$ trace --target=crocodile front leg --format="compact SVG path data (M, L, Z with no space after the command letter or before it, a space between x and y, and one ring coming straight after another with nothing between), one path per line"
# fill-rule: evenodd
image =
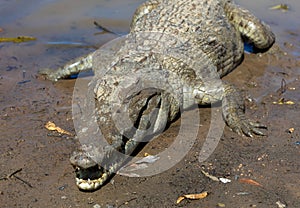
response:
M225 84L224 89L224 95L222 101L222 107L224 120L225 120L227 124L232 130L240 135L245 135L251 137L253 137L253 133L259 135L266 135L259 129L264 129L268 128L264 125L259 123L260 122L255 122L247 118L245 115L244 99L243 98L240 91L236 89L233 85L227 84Z
M222 102L222 111L223 117L226 123L232 130L240 135L245 135L253 138L253 134L260 135L266 135L259 129L263 129L267 128L265 125L255 122L245 116L245 111L244 100L241 92L237 88L232 85L217 79L216 80L212 80L202 85L197 86L194 90L194 95L196 99L200 105L205 105L214 103L220 101Z

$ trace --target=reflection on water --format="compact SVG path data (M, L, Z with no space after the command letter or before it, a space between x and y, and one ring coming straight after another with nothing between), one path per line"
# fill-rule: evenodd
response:
M271 26L277 37L277 41L281 43L286 42L291 42L297 46L300 51L299 40L299 36L300 30L299 26L300 12L299 14L300 8L300 0L263 0L265 1L257 0L236 0L236 2L248 9L252 11L256 16L262 19ZM288 4L289 10L285 12L280 10L274 10L268 9L277 4ZM290 32L292 31L297 34L297 39L291 38Z
M0 21L0 26L5 28L6 34L12 36L22 34L35 36L39 38L47 38L63 36L70 36L78 40L88 34L92 37L94 26L92 21L99 20L108 27L111 27L119 32L127 33L131 16L135 9L142 1L132 0L112 0L108 1L104 0L91 0L87 1L75 0L28 0L26 1L8 1L0 3L0 12L1 16Z
M12 44L8 43L0 44L0 56L3 60L3 64L10 65L10 57L18 57L18 61L22 61L23 68L33 71L38 69L34 65L40 65L44 67L54 68L71 59L86 53L116 37L115 35L107 34L99 34L99 29L92 23L95 21L100 22L102 25L118 34L126 34L129 30L130 19L137 6L144 1L140 0L90 0L86 1L78 0L28 0L24 1L16 0L11 0L7 1L0 1L0 26L4 31L0 33L0 37L32 36L37 38L37 41L19 44Z
M54 46L60 47L60 50L53 51L58 56L60 56L61 48L66 47L79 48L71 53L77 53L71 56L73 57L83 53L81 48L87 46L99 46L116 37L110 34L99 34L99 29L92 23L95 21L99 22L104 26L120 35L125 34L129 31L129 27L131 16L138 5L146 0L90 0L86 1L78 0L27 0L25 1L13 0L7 1L0 1L0 27L4 29L0 36L11 37L22 35L27 35L39 38L35 43L22 44L22 50L18 50L19 45L9 45L10 51L6 52L2 51L5 55L10 56L25 53L23 50L33 50L32 54L41 56L40 60L44 59L43 55L50 56ZM257 16L262 19L270 25L276 34L278 43L291 42L295 50L294 54L299 55L300 48L299 43L299 38L300 0L250 0L236 0L236 2L250 10ZM268 8L280 3L288 4L290 10L286 12L275 10L271 10ZM70 50L64 53L70 54ZM45 47L40 50L39 47ZM47 53L42 52L44 49Z
M86 1L76 0L32 0L22 1L12 0L10 1L0 1L0 11L1 15L0 24L2 25L5 23L13 23L19 21L26 24L30 20L35 21L32 23L43 24L47 22L54 25L57 24L61 24L67 21L77 21L77 19L92 17L102 17L118 19L129 19L132 13L139 4L144 1L140 0L121 0L123 1L115 0L90 0ZM51 20L60 20L55 22L51 22Z
M29 34L37 36L49 35L57 35L71 33L73 37L82 37L83 31L93 27L92 24L93 20L103 20L105 25L110 26L119 31L127 32L131 17L136 7L146 0L90 0L86 1L76 0L27 0L25 1L11 0L9 1L0 1L0 26L5 27L8 34ZM285 35L288 38L286 31L292 31L299 28L300 10L300 1L296 0L283 0L279 1L269 0L254 0L250 1L246 0L236 0L236 2L252 11L257 16L269 23L281 41L286 41ZM270 10L268 8L280 3L288 4L290 10L286 12Z
M93 28L92 22L95 20L101 20L107 27L111 27L119 32L124 33L128 32L129 23L132 15L136 7L146 0L91 0L87 1L75 0L29 0L25 1L12 0L8 1L0 1L0 26L6 28L6 33L12 35L23 34L27 34L44 37L65 35L68 34L77 39ZM279 1L269 0L254 0L250 1L246 0L236 0L237 3L251 10L254 14L270 24L282 43L290 38L287 31L293 31L299 28L300 10L300 1L296 0L283 0ZM270 10L268 8L280 3L288 4L290 10L286 12Z

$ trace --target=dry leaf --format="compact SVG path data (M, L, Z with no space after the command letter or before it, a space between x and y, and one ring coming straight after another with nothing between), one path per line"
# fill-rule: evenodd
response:
M248 184L262 187L263 186L259 183L251 179L244 178L240 178L239 181L239 182L243 183L247 183Z
M11 42L18 43L30 41L35 41L36 39L35 37L27 36L19 36L17 37L2 37L0 38L0 42Z
M145 169L149 167L148 164L151 164L155 162L160 159L160 157L156 155L151 155L147 154L149 155L135 162L122 167L122 168L119 169L118 174L125 176L132 177L141 177L137 174L133 171Z
M285 208L286 206L286 205L279 201L276 202L276 203L278 206L278 208Z
M178 197L177 202L176 200L176 204L179 204L182 200L187 199L191 199L195 200L198 199L202 199L206 197L207 197L208 193L209 192L204 191L206 192L204 192L197 194L189 194Z
M274 101L273 104L284 105L293 105L296 103L290 100L287 100L287 102L284 98L280 98L278 101Z
M289 105L293 105L296 104L292 101L286 101L285 104Z
M209 174L209 173L202 170L200 171L207 177L214 181L218 181L217 182L220 180L218 178Z
M288 130L288 134L289 132L290 134L294 132L296 130L293 128L289 128Z
M289 9L288 5L284 4L280 4L276 5L272 7L271 7L268 9L275 10L280 10L285 11L289 10Z
M190 199L201 199L205 198L208 194L208 192L201 192L203 193L195 194L190 194L184 195L185 198Z
M177 198L176 204L178 204L183 200L186 198L184 196L180 196L179 198L178 196L178 200Z
M45 128L46 128L51 131L57 131L58 133L65 134L72 136L73 134L67 131L62 129L62 128L56 126L53 122L50 121L49 120L45 126Z

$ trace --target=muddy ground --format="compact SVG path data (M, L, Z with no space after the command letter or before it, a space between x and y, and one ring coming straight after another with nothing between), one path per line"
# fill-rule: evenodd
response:
M6 26L2 21L0 27L4 29L0 36L27 35L36 35L43 31L47 35L42 35L38 42L16 44L0 43L0 106L1 110L0 125L0 179L0 195L1 207L100 207L154 207L217 207L219 203L231 208L254 207L279 207L280 203L293 208L300 207L300 95L299 28L287 30L279 41L280 50L276 47L266 54L246 54L244 61L239 67L225 78L246 92L247 115L255 120L259 120L268 126L267 136L250 138L239 136L226 127L216 149L206 161L200 163L198 157L210 127L211 111L210 107L200 108L199 114L201 119L198 135L192 148L184 158L173 167L162 173L149 177L132 178L117 175L107 184L98 191L87 193L79 191L74 182L74 171L69 162L70 154L79 146L75 137L48 131L44 126L48 121L52 121L62 128L76 134L72 120L72 98L75 79L61 81L53 83L36 77L38 69L46 67L56 68L71 59L94 50L91 46L100 46L115 36L107 34L95 35L88 39L92 32L97 33L97 29L92 26L81 40L84 46L70 44L62 45L45 44L45 41L54 41L58 31L51 33L51 29L36 31L27 34L24 25L20 19L14 30L10 23ZM177 135L181 123L180 119L156 139L145 146L141 153L157 154L169 146ZM176 206L176 199L181 195L191 193L200 193L207 190L208 197L198 200L185 200ZM61 31L64 40L77 41L76 37L82 35L74 22L69 32ZM125 23L114 19L108 22L121 34L125 34L128 29L129 18ZM212 175L232 179L231 183L215 182L202 174L201 169ZM261 185L242 183L238 179L243 178L252 179ZM130 12L140 2L131 1ZM196 112L192 110L184 113L188 116ZM268 22L277 27L276 20ZM84 19L79 27L86 24ZM282 35L277 30L276 35Z

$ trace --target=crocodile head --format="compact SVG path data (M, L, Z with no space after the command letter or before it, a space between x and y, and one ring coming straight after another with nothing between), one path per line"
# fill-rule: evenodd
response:
M90 151L86 151L74 152L70 159L70 161L73 166L75 170L76 178L76 184L79 189L85 191L93 191L98 189L107 182L110 177L117 171L126 159L125 155L118 152L114 148L110 148L100 152L102 152L99 158L99 152L97 156Z
M71 163L75 169L76 177L76 184L80 190L90 191L98 189L107 179L108 177L108 172L104 168L100 166L91 158L86 154L82 152L77 152L79 153L74 153L70 160Z
M75 169L76 177L76 184L80 190L87 191L93 191L98 189L106 183L122 166L125 162L129 160L133 152L137 149L138 145L148 141L143 139L149 137L151 138L153 134L158 133L164 129L166 118L166 110L159 110L163 102L161 100L161 94L155 89L147 89L131 98L131 102L128 106L124 105L124 109L129 109L129 116L134 121L134 125L129 128L125 128L118 132L114 127L110 128L103 128L109 126L104 124L98 124L103 129L102 133L108 137L103 140L91 139L91 141L96 141L81 146L81 150L73 153L70 159L71 163ZM91 134L87 134L84 138L92 138ZM123 109L119 111L121 118ZM95 137L97 137L98 133L94 133Z

